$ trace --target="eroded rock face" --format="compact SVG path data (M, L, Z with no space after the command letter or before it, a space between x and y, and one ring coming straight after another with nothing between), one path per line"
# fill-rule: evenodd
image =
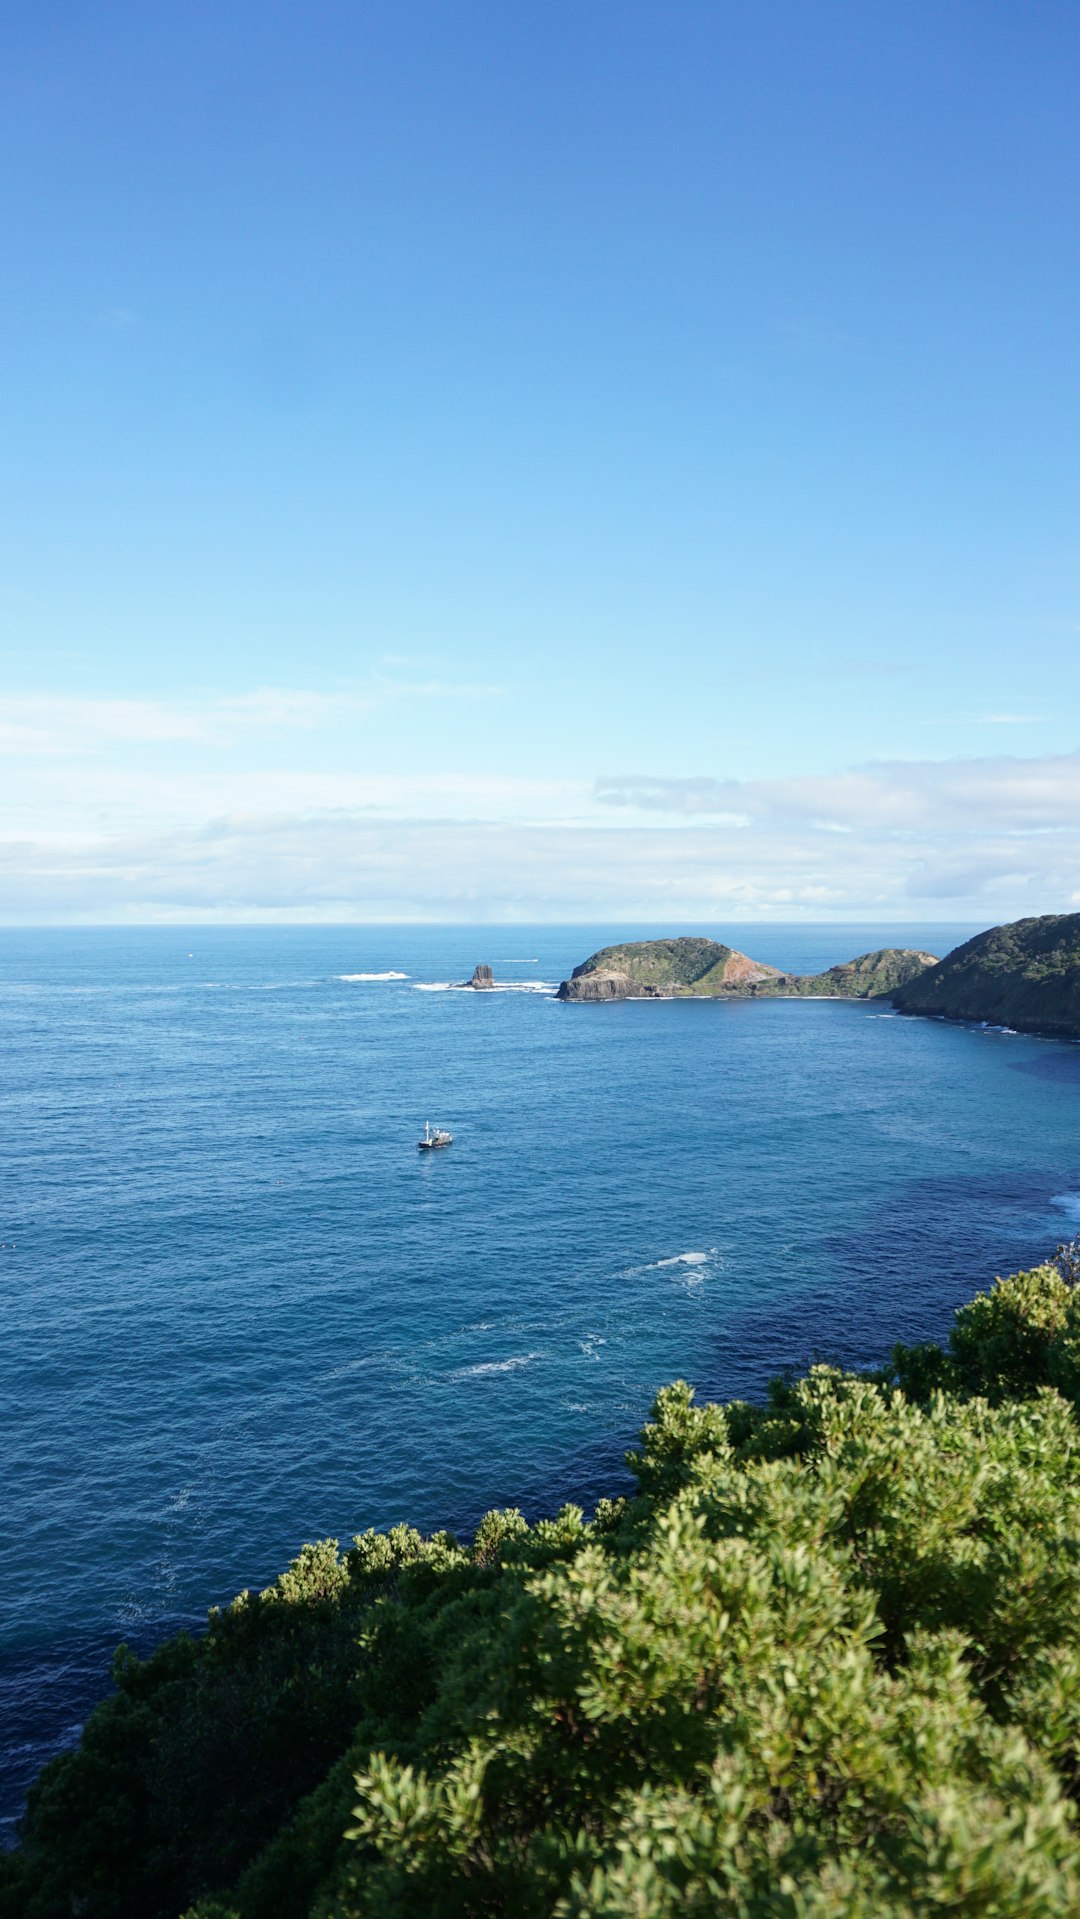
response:
M630 996L631 982L628 973L611 969L598 969L591 972L578 974L569 980L564 980L559 987L557 997L563 1000L584 1001L621 1000Z
M739 950L724 948L724 957L696 979L681 989L695 996L751 995L762 987L770 987L783 978L777 969L754 960Z
M495 983L491 966L483 963L478 963L470 980L466 982L467 986L475 990L494 990Z

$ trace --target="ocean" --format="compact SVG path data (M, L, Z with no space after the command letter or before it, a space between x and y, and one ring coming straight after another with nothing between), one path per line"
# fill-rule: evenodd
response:
M398 1523L467 1529L491 1506L520 1505L529 1515L622 1486L622 1459L661 1384L684 1376L705 1396L759 1395L770 1375L820 1356L855 1365L880 1361L894 1340L943 1335L953 1308L995 1275L1036 1260L1080 1228L1080 1046L893 1015L880 1005L833 1002L655 1002L561 1006L549 990L597 946L659 927L74 929L1 933L0 1415L4 1453L0 1684L6 1834L29 1781L105 1692L115 1644L145 1648L241 1589L268 1584L304 1541ZM885 943L947 951L974 927L698 927L785 968L811 971ZM512 990L479 995L444 990L481 960ZM426 1119L454 1132L446 1153L416 1152Z

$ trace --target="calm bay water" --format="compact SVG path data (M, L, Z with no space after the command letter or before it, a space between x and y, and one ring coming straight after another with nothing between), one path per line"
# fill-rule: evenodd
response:
M893 1016L873 1005L814 1002L559 1004L543 991L598 945L660 928L75 930L1 933L0 1415L4 1448L0 1679L5 1812L106 1688L109 1656L121 1638L142 1647L243 1587L267 1584L304 1540L398 1522L466 1527L493 1504L539 1510L617 1486L622 1456L662 1382L683 1375L708 1395L755 1394L771 1373L820 1353L851 1364L879 1360L894 1339L942 1334L952 1308L993 1275L1037 1258L1080 1225L1080 1047ZM783 967L812 970L884 943L948 950L972 927L705 929ZM483 996L424 989L467 977L478 959L524 990ZM426 1117L456 1134L447 1154L418 1155L414 1143Z

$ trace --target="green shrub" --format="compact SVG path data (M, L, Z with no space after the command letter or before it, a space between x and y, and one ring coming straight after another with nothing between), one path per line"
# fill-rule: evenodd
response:
M33 1794L22 1851L6 1865L8 1910L30 1919L177 1919L424 1919L732 1916L737 1919L1053 1919L1080 1910L1080 1448L1077 1296L1058 1266L1005 1280L958 1313L948 1347L899 1348L880 1377L849 1376L825 1365L773 1389L766 1406L699 1407L682 1383L661 1392L634 1455L637 1496L602 1503L591 1522L574 1506L530 1528L515 1511L488 1515L469 1545L408 1530L306 1548L273 1589L214 1616L203 1640L177 1639L147 1662L118 1659L116 1695L91 1717L80 1750L52 1764Z

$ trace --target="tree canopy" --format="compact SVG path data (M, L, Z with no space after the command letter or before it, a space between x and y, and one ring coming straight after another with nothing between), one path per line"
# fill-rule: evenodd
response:
M1074 1256L996 1283L958 1314L947 1346L899 1347L879 1373L853 1376L823 1365L772 1389L766 1405L699 1405L684 1383L663 1389L631 1460L637 1494L528 1525L517 1512L490 1513L468 1543L406 1529L306 1547L273 1587L214 1614L204 1637L174 1639L145 1661L118 1654L115 1692L89 1719L79 1749L52 1762L33 1791L20 1851L4 1861L0 1912L30 1919L280 1919L652 1918L813 1919L1054 1919L1080 1909L1080 1426L1080 1308Z

